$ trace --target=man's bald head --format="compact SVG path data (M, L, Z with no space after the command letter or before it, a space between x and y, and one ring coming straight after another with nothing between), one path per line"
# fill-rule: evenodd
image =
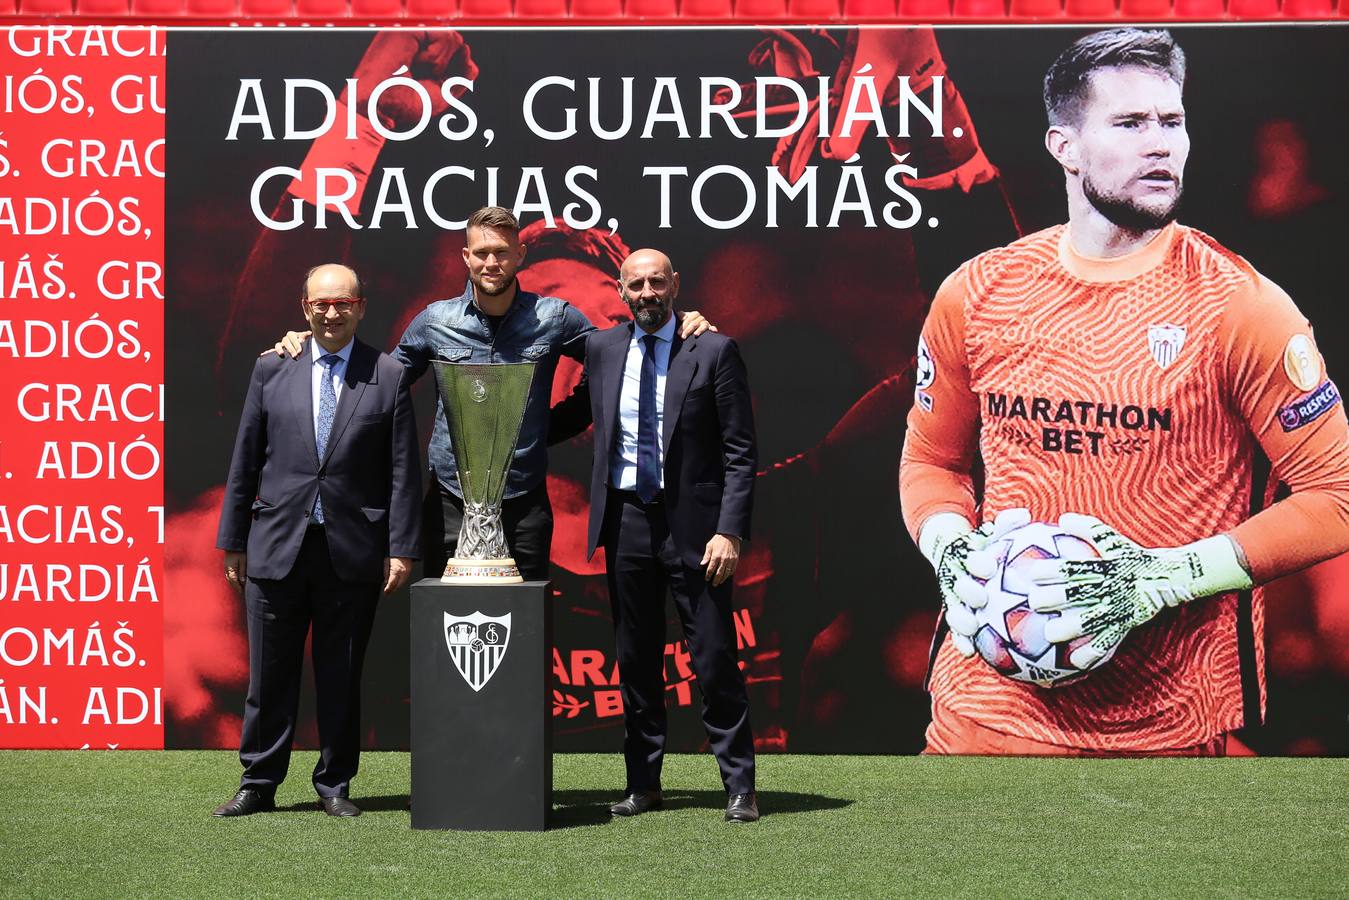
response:
M315 266L306 272L302 285L302 300L309 300L315 283L318 279L329 285L345 285L347 295L354 300L363 300L363 284L358 274L351 267L338 263L326 263Z
M679 291L679 277L667 255L657 250L645 248L633 252L622 263L618 284L620 295L631 311L638 326L648 333L656 331L668 320Z
M656 267L668 277L674 274L672 263L668 256L662 252L651 248L643 248L630 253L620 266L620 278L625 279L630 266L639 265L646 269Z

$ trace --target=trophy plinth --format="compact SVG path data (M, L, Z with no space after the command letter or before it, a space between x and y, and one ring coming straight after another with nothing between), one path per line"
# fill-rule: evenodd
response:
M515 584L523 581L505 540L501 512L507 476L516 446L535 367L535 363L469 364L434 361L440 396L447 421L464 501L463 518L455 555L447 564L441 582L461 584Z

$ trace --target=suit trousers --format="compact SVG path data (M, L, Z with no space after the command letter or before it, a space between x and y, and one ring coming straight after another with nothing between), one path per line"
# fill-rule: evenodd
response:
M545 484L520 496L503 500L502 521L508 548L525 581L547 581L550 576L550 556L553 527L552 509ZM423 577L440 578L449 559L455 553L463 517L463 499L444 488L434 476L423 506Z
M305 641L312 624L312 653L321 754L311 777L320 797L345 797L358 768L360 744L360 677L378 600L380 584L343 581L334 574L327 540L321 526L307 529L295 565L285 579L248 579L245 589L249 650L249 679L239 756L245 769L241 785L271 797L287 773L297 715Z
M659 790L667 726L665 703L666 588L673 596L703 701L702 719L728 794L754 792L755 763L746 687L736 656L736 637L731 607L732 581L713 587L705 578L704 569L686 566L671 536L662 503L642 504L632 492L609 490L603 536L624 709L627 791Z

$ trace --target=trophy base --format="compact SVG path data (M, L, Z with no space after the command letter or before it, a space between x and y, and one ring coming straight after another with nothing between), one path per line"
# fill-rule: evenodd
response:
M523 579L513 558L495 559L472 559L450 558L441 579L441 583L454 584L499 585L523 583Z

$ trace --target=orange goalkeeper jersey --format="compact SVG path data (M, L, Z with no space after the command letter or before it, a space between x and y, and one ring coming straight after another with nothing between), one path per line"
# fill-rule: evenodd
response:
M1229 533L1244 550L1257 584L1349 549L1349 430L1336 386L1328 380L1308 324L1287 296L1239 257L1194 229L1172 224L1140 251L1107 261L1075 253L1062 225L971 259L946 280L934 300L920 343L916 398L909 416L900 481L906 523L915 540L922 522L935 512L955 511L976 523L1010 507L1027 506L1036 521L1054 521L1064 512L1092 513L1146 547L1176 546L1219 533ZM1110 663L1077 682L1049 690L1005 679L978 658L962 659L947 639L936 649L930 683L935 717L952 713L1006 734L1062 745L1095 749L1152 751L1195 745L1263 716L1263 606L1259 590L1205 598L1167 610L1129 635ZM1265 510L1271 469L1293 494ZM973 472L982 461L982 497L977 497Z

